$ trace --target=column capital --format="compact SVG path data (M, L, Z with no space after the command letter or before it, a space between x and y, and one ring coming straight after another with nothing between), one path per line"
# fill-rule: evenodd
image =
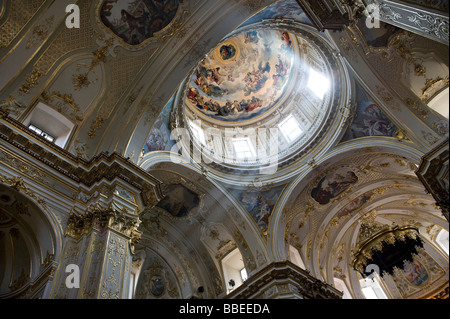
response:
M112 230L120 234L129 240L131 253L134 253L134 246L139 240L141 238L142 232L138 230L141 220L137 217L128 216L122 212L118 211L111 207L105 208L96 207L95 209L89 210L82 214L78 214L74 212L70 213L65 231L65 235L73 238L78 239L85 234L87 234L94 230L98 232L103 232L107 230Z

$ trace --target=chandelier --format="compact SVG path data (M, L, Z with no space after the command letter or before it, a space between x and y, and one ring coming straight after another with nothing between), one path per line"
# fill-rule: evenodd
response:
M379 275L383 276L386 274L393 275L395 268L403 269L405 261L412 262L415 255L417 255L417 247L423 247L423 241L419 236L419 232L417 228L412 226L395 226L391 227L384 227L377 231L367 239L362 242L354 255L352 263L353 268L357 271L364 277L370 276L372 270L378 272Z

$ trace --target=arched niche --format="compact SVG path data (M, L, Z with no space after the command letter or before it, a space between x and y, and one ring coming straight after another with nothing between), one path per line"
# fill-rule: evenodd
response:
M0 248L1 253L0 264L0 299L27 297L25 298L45 298L51 282L52 274L55 269L54 261L58 258L61 244L61 238L47 211L35 203L33 199L11 187L0 184Z
M265 242L260 230L250 214L239 204L235 197L231 194L220 180L218 181L210 177L207 169L199 165L186 160L177 154L165 152L152 152L145 155L138 165L149 172L164 183L168 181L181 180L185 180L185 184L192 185L202 196L202 208L197 210L197 215L191 218L188 216L183 218L192 220L205 219L208 223L215 224L221 224L234 241L244 250L243 255L250 267L248 267L249 274L260 266L264 265L269 258ZM169 173L177 178L169 178ZM253 247L251 251L249 247Z

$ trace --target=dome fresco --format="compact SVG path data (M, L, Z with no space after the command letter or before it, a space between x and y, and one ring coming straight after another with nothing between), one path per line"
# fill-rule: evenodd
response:
M251 119L263 114L272 108L283 94L291 77L294 62L293 45L294 38L288 32L266 29L261 29L242 32L222 42L197 66L190 79L186 94L187 104L192 108L216 121L237 122Z
M293 26L288 22L266 20L237 30L229 36L219 42L193 69L187 76L174 101L176 111L171 121L172 127L189 129L187 133L179 137L188 150L188 139L194 142L197 151L202 154L202 158L213 170L249 174L257 171L261 174L271 174L289 166L316 147L326 134L333 135L327 138L336 138L333 130L329 130L330 124L338 121L335 110L344 99L346 90L345 73L337 72L339 66L322 39L303 26Z

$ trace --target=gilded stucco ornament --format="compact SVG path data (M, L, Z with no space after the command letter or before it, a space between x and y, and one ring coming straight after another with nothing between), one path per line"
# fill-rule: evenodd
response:
M126 216L125 214L110 208L104 209L94 208L96 209L86 211L84 214L77 214L73 212L70 213L65 231L65 235L77 239L93 230L101 232L109 229L114 230L119 233L128 238L130 246L131 253L134 254L134 247L141 237L142 233L138 229L141 222L138 218Z
M37 196L34 191L33 191L29 188L21 177L13 176L15 177L8 177L0 174L0 182L4 183L8 185L12 188L17 191L22 192L35 200L40 204L42 205L46 205L46 204L45 200Z
M41 97L45 103L50 105L56 108L58 112L62 113L70 117L74 122L79 123L83 121L83 117L79 106L75 101L73 95L70 93L62 93L58 91L47 92L46 90L41 93Z
M53 26L54 19L54 15L52 15L41 23L33 28L31 36L27 39L27 42L26 49L29 49L35 46L36 46L47 38L49 34L49 32Z
M22 85L19 89L19 91L21 95L28 94L32 88L33 88L40 83L40 78L44 75L42 71L35 66L34 65L32 72L27 75L25 79L26 83Z
M7 114L11 113L17 116L18 115L20 114L20 110L25 108L22 104L18 103L18 101L11 95L9 95L9 99L3 100L0 101L0 117L2 117Z

